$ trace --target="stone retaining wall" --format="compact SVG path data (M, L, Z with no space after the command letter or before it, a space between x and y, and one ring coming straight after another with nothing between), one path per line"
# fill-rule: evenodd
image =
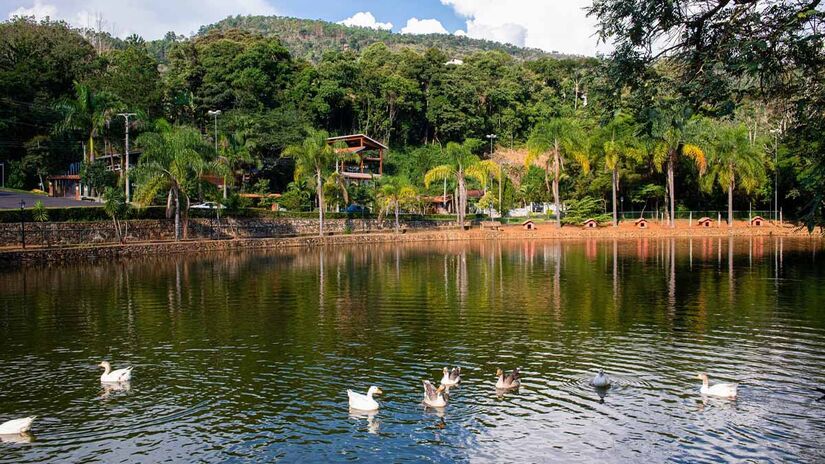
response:
M318 219L274 218L229 218L218 221L211 219L191 219L189 223L189 239L226 238L252 238L283 237L318 234ZM117 242L114 226L111 221L96 221L98 222L25 223L25 235L27 245L39 245L60 246L113 243ZM170 240L174 239L174 220L130 220L128 226L127 241L136 242ZM342 234L346 232L363 233L390 231L394 230L394 222L387 220L380 221L373 219L327 219L325 223L325 231L329 233ZM15 247L21 245L21 225L17 223L0 223L0 247ZM453 227L455 223L449 222L425 221L403 221L401 226L408 230L428 230Z

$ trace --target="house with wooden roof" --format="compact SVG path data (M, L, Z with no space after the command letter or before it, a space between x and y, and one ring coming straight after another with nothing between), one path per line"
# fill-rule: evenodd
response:
M383 161L384 153L388 150L387 146L364 134L348 135L328 138L327 141L330 145L337 144L347 145L343 150L354 158L339 163L337 169L347 181L361 182L368 181L383 175Z

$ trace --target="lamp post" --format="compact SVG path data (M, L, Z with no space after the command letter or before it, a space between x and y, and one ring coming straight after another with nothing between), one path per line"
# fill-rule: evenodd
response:
M123 169L125 184L125 190L126 204L130 203L130 185L128 173L130 165L129 144L129 117L136 117L136 113L119 113L118 116L124 117L125 121L125 165Z
M21 236L22 248L24 249L26 248L25 229L24 223L25 221L24 213L26 204L24 200L20 200L20 208L21 212L20 214Z
M218 152L218 116L223 112L220 110L208 110L207 114L214 117L214 135L216 155ZM226 199L227 195L226 176L223 176L223 198Z
M484 137L490 140L490 154L491 160L493 155L494 147L494 141L497 137L497 135L492 133L487 135ZM499 202L498 209L501 210L502 208L502 178L501 167L500 166L499 181ZM499 212L500 218L504 215L500 210ZM492 221L492 213L490 218Z
M778 219L778 157L778 137L781 133L781 128L777 128L769 130L774 136L774 144L775 166L774 165L775 173L774 198L774 222Z
M0 170L2 170L2 175L1 173L0 178L2 178L2 188L5 188L5 163L0 163Z

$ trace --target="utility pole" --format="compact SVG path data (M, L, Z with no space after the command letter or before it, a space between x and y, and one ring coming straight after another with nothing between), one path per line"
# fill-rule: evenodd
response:
M493 154L494 150L494 141L497 137L497 135L492 133L484 136L490 140L490 158L492 159ZM501 166L499 166L500 171L499 174L499 205L498 209L501 210L502 208L502 177ZM500 217L504 217L502 211L499 212ZM492 214L490 219L492 220Z
M120 113L117 115L125 118L125 164L122 168L124 175L126 204L130 203L131 194L129 177L128 173L130 164L129 143L129 129L130 125L129 118L138 116L135 113Z
M779 216L778 207L778 137L781 133L781 128L777 128L769 130L774 136L774 146L775 164L774 168L775 172L774 199L774 221L778 221L778 214Z
M0 163L0 169L2 169L2 175L0 175L1 178L2 176L2 188L5 188L5 163Z
M214 117L214 125L215 129L214 130L215 150L217 156L218 150L218 116L223 112L220 110L208 110L207 114ZM223 198L226 199L227 195L226 176L223 176Z

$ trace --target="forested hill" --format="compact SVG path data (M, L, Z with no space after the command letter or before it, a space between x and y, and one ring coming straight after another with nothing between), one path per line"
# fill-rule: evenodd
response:
M411 48L421 51L432 47L440 49L452 58L462 58L478 51L501 50L519 60L532 60L546 56L562 57L566 56L558 53L547 53L538 49L524 48L509 44L445 34L412 35L359 27L350 27L325 21L273 16L235 16L201 28L198 35L202 35L214 30L241 29L268 35L278 36L294 57L318 62L326 51L352 50L357 53L376 42L384 42L390 49Z

